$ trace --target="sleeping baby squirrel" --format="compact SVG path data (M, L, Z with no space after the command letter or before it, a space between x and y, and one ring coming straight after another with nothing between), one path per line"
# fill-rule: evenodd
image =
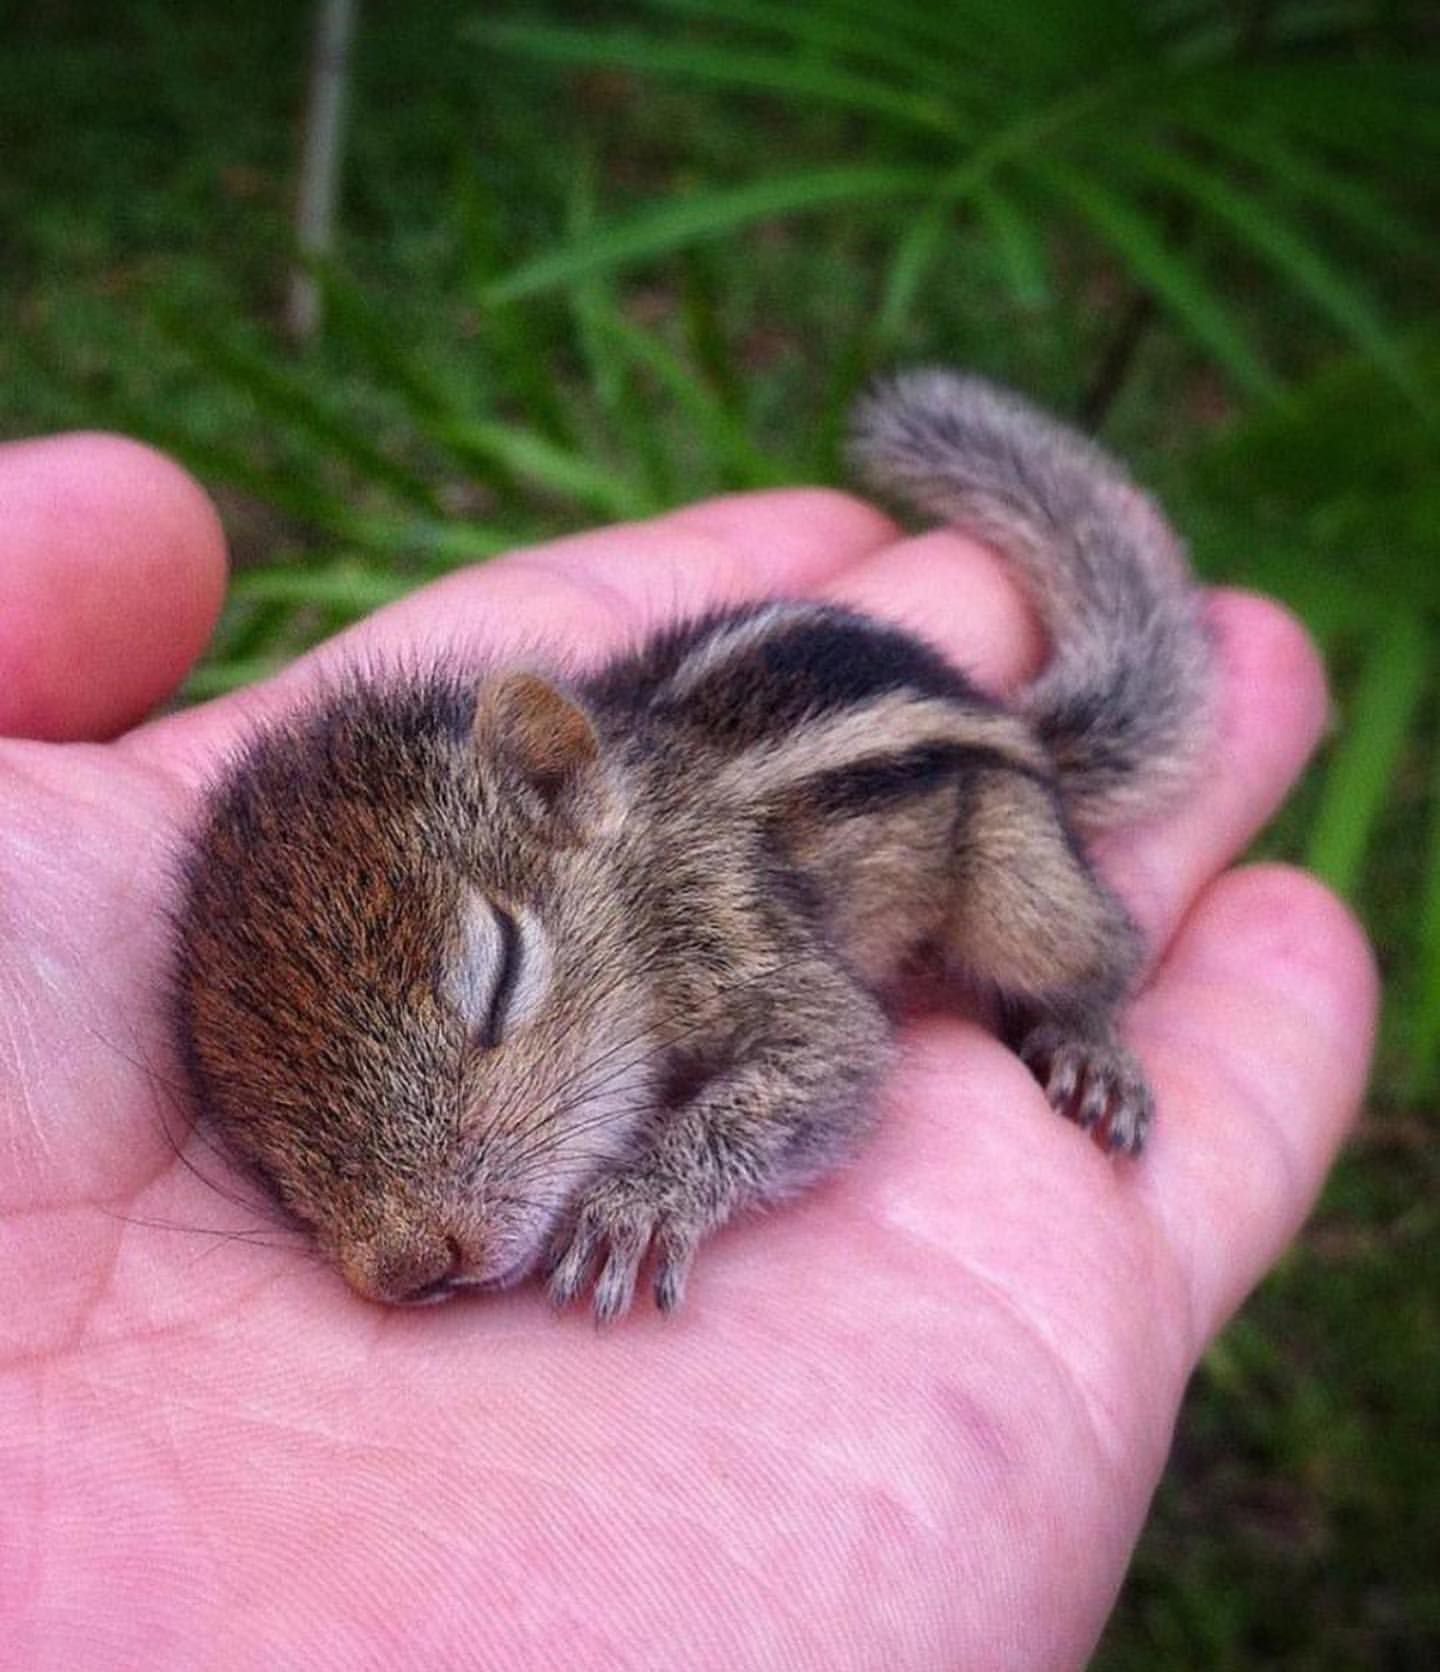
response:
M1056 1107L1116 1151L1138 1151L1153 1113L1150 1089L1114 1028L1142 956L1136 928L1086 860L1078 838L1148 809L1181 781L1206 736L1208 646L1180 545L1157 511L1102 451L1014 396L969 376L920 371L886 386L860 406L852 452L864 480L888 496L973 534L1004 554L1037 606L1054 646L1048 668L1012 707L1000 707L917 637L843 608L797 601L742 606L669 627L586 679L456 666L351 681L247 746L213 795L187 861L178 928L176 1026L201 1112L359 1294L382 1303L422 1303L544 1272L559 1303L590 1288L599 1318L625 1313L648 1256L659 1307L677 1307L699 1242L738 1211L791 1196L857 1149L892 1049L886 1002L916 961L937 960L995 995L1012 1040Z

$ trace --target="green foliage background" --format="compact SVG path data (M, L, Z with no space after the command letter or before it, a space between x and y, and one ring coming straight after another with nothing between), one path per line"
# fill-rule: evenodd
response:
M873 368L930 358L973 364L1101 431L1163 493L1209 576L1274 591L1303 615L1331 657L1338 691L1335 737L1266 848L1310 863L1354 901L1374 932L1389 984L1384 1046L1371 1112L1304 1240L1210 1356L1195 1381L1170 1473L1098 1666L1431 1667L1440 1660L1440 1162L1435 1104L1440 1068L1440 324L1440 8L1398 0L953 0L630 0L475 8L429 0L361 15L340 248L325 272L326 332L298 355L277 329L311 17L283 0L219 9L199 0L43 0L7 25L0 102L11 135L0 155L0 430L108 423L176 450L218 494L239 560L232 604L191 696L260 677L307 643L444 569L546 533L641 514L724 488L837 477L837 443L849 395Z

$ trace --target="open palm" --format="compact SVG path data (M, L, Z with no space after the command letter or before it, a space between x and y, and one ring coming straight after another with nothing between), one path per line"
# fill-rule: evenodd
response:
M948 532L901 540L879 515L837 494L797 491L718 501L660 521L569 540L458 576L382 613L261 691L116 733L173 686L213 620L223 573L217 526L195 486L157 456L118 440L74 438L0 450L0 1048L0 1605L6 1665L48 1667L1063 1667L1083 1662L1111 1604L1163 1462L1184 1381L1206 1342L1295 1230L1355 1107L1368 1055L1375 991L1365 946L1343 911L1311 881L1278 868L1223 872L1286 791L1324 720L1323 682L1301 634L1271 606L1232 594L1213 604L1227 674L1222 735L1200 791L1172 818L1110 845L1104 863L1161 950L1129 1028L1158 1089L1159 1127L1143 1161L1115 1164L1054 1115L1020 1063L975 1024L939 1016L912 1027L877 1139L855 1167L789 1210L733 1227L703 1252L685 1311L597 1332L582 1312L556 1316L534 1289L411 1313L367 1306L266 1218L183 1116L163 1009L174 854L201 787L255 716L300 699L326 661L440 644L502 652L543 641L591 658L678 610L772 591L838 597L916 626L997 687L1036 665L1034 632L993 559Z

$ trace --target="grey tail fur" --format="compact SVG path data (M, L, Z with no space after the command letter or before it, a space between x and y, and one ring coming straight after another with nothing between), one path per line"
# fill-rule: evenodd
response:
M1102 449L1017 396L971 375L929 369L906 374L878 388L856 409L851 457L866 485L924 515L952 524L999 549L1021 576L1053 643L1051 660L1018 704L1056 764L1067 805L1079 826L1094 830L1150 810L1179 788L1207 735L1210 652L1182 546L1156 507Z

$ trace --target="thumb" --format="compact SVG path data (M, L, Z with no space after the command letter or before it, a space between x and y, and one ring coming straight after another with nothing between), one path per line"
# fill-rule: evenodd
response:
M198 485L172 461L140 444L111 434L73 434L0 445L0 735L59 741L107 738L134 723L174 690L207 642L223 601L226 572L225 540L215 510Z

